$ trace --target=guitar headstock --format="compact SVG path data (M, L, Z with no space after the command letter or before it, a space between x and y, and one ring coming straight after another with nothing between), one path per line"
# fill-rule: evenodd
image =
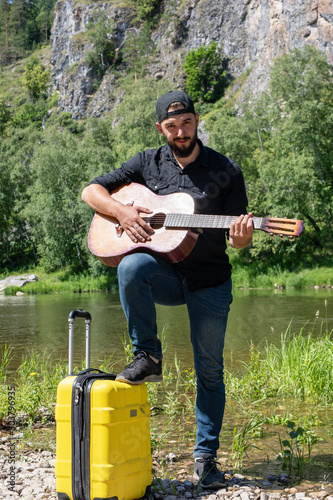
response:
M304 231L304 225L302 220L282 218L268 217L270 218L263 218L260 224L260 229L268 233L272 236L277 235L281 237L287 237L291 238L299 237Z

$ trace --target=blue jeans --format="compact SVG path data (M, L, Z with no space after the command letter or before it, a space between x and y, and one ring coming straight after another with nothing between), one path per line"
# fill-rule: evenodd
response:
M194 457L202 456L205 452L215 456L219 445L219 434L221 429L225 404L225 389L223 377L223 352L225 333L230 305L232 301L231 286L231 279L219 286L206 288L196 291L189 291L181 275L177 272L177 267L145 253L136 253L125 257L118 267L119 290L121 303L128 322L129 333L132 341L134 355L141 350L146 352L157 358L162 359L161 343L157 334L155 303L169 306L182 304L186 303L189 316L197 384L196 414L197 426L196 444L194 450Z

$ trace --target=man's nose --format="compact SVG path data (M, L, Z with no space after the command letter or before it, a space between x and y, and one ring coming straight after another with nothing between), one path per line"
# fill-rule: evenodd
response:
M179 127L178 130L177 135L178 137L182 137L186 134L185 133L182 127Z

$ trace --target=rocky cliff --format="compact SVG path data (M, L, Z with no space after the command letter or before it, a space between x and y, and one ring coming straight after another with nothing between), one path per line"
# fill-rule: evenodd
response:
M184 76L182 68L185 54L190 50L215 41L223 54L228 60L228 70L234 78L247 71L249 75L242 93L248 89L260 91L267 85L269 67L273 59L296 47L300 47L307 43L325 52L329 62L333 65L333 0L183 0L171 1L165 0L163 16L151 35L157 49L149 66L150 75L155 78L168 77L179 88L184 88ZM125 3L114 0L107 2L78 3L73 0L61 0L56 4L52 35L52 50L51 63L53 70L53 80L59 92L59 105L62 110L71 112L74 118L105 115L113 109L119 99L115 89L116 75L110 70L106 73L97 92L93 93L93 75L84 58L91 45L87 38L87 23L92 19L96 8L102 9L113 21L113 40L116 47L121 47L129 31L140 28L133 24L134 11Z

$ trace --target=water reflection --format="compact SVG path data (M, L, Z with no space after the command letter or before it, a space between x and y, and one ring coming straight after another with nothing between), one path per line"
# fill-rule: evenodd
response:
M6 343L14 348L14 357L11 368L15 369L21 362L22 355L27 353L32 348L42 352L46 351L54 360L67 359L68 347L68 314L70 310L80 308L88 310L92 315L92 364L97 366L104 357L109 357L113 352L113 359L123 362L123 348L120 338L127 329L126 321L117 294L95 294L63 294L10 297L0 296L0 349ZM233 303L229 319L225 349L227 364L233 360L234 364L247 357L251 341L256 345L266 341L276 343L292 319L292 331L298 331L308 321L308 327L318 331L322 321L330 331L333 327L332 289L308 290L235 290ZM175 354L187 366L192 366L192 354L186 306L168 307L158 305L157 310L159 328L167 327L167 347L165 358L167 362L173 361ZM78 364L84 356L84 321L78 318L75 323L75 343L76 347L74 363ZM318 310L319 316L315 318Z

